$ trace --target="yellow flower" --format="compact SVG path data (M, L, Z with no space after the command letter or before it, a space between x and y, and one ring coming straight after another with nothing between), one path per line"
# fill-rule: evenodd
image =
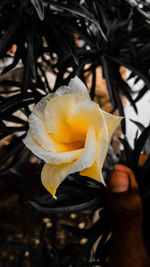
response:
M103 111L97 104L90 100L90 97L87 89L83 82L77 77L70 80L69 86L61 86L54 94L50 94L42 98L40 102L35 106L29 118L29 130L26 137L23 141L26 146L37 156L46 162L43 168L41 176L42 183L49 192L55 197L56 190L59 186L70 173L80 172L80 175L86 176L103 183L102 170L103 164L108 150L112 135L122 118L118 116L114 116Z

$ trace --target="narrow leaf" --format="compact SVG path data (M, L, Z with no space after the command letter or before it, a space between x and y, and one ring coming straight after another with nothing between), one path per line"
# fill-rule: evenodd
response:
M144 129L144 130L140 136L137 140L135 146L134 152L133 153L133 157L136 164L138 164L139 158L142 150L144 146L146 141L150 134L150 126L148 126L148 127Z
M44 20L44 4L42 0L31 0L31 2L34 6L40 19L40 20Z

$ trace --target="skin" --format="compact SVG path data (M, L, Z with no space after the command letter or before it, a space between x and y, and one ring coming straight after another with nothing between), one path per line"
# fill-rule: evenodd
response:
M112 220L112 246L109 259L106 266L109 267L146 267L150 266L150 260L143 240L142 225L142 220L143 216L142 211L142 203L137 182L133 173L129 168L123 165L116 165L114 171L110 175L108 179L107 192L107 199L108 205Z

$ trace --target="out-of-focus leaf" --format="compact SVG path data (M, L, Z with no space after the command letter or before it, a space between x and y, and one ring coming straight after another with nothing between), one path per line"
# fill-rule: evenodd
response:
M100 237L103 232L104 232L106 228L108 228L109 223L108 218L104 217L102 217L90 228L89 232L90 230L92 234L92 237L88 239L87 243L84 245L83 246L75 260L74 259L73 265L74 267L77 266L81 266L81 262L83 262L83 259L86 258L88 260L90 256L90 251L98 237Z
M9 168L9 173L12 173L20 177L26 181L27 182L33 183L41 185L40 176L32 174L29 172L18 170L14 167L10 168L12 167Z
M101 237L98 243L95 254L95 259L100 260L101 256L103 253L103 247L104 247L106 242L107 242L108 235L110 234L110 227L107 227L109 228L105 228L107 229L103 232Z
M134 164L133 151L126 137L126 135L123 140L123 138L119 138L120 142L123 144L125 152L125 164L130 167L130 168L134 170L135 166Z
M6 73L15 68L18 63L21 56L21 51L20 47L18 47L15 53L13 62L11 62L13 63L9 65L3 69L2 74Z
M58 5L57 1L55 4L53 1L52 5L57 8L60 8L71 13L72 14L73 14L78 17L78 16L90 21L98 28L101 34L105 41L107 41L107 39L101 27L97 21L93 18L92 17L90 13L84 8L80 5L75 5L71 7L66 7L68 6L59 3Z
M7 86L18 87L16 88L20 87L19 88L21 87L21 84L22 83L18 82L11 80L3 80L1 81L0 82L0 86ZM13 89L11 92L13 93Z
M140 91L138 94L138 95L135 99L134 101L135 103L139 101L145 94L148 90L147 86L144 86Z
M35 92L33 93L28 93L24 95L24 98L22 98L22 94L16 94L12 96L9 96L6 100L5 98L5 102L0 105L1 119L3 119L3 113L5 118L5 114L9 115L8 114L8 112L12 113L18 110L22 107L26 106L30 104L35 103L39 101L41 97L39 96L41 95L37 93L39 92Z
M15 23L10 26L9 27L8 29L4 34L0 41L0 55L1 57L4 56L4 55L12 45L14 43L13 36L16 32L19 24L20 22L20 17Z
M120 116L124 117L124 119L122 119L121 124L121 128L124 135L126 134L126 123L124 109L121 99L121 98L118 92L114 91L114 96L116 100L118 107Z
M34 6L40 19L43 20L44 20L44 4L42 0L31 0L31 2Z
M150 155L148 155L148 157L141 169L141 184L146 187L148 186L148 183L150 185L149 177L150 169ZM143 194L143 198L148 198L149 195L150 198L150 191L149 192L148 193L147 195L147 192L144 196ZM150 188L149 186L149 191L150 189Z
M115 102L114 98L112 85L110 77L110 69L109 71L108 66L106 58L103 56L101 57L102 61L104 75L106 80L107 88L109 95L112 106L113 110L115 106Z
M33 201L30 201L31 205L37 210L42 213L50 214L65 213L76 212L80 212L84 210L88 210L94 208L99 207L100 201L100 200L96 198L85 202L81 201L81 203L78 203L77 199L72 202L71 205L66 205L66 201L65 204L65 205L61 207L44 207L38 204ZM70 202L70 199L67 200Z
M101 266L105 266L106 260L108 259L112 243L112 239L110 237L110 239L106 241L104 245L100 251L101 253L99 255L99 259Z
M33 77L36 83L37 79L37 64L35 54L35 48L36 44L35 39L36 25L33 24L31 29L30 30L27 34L28 49L27 50L27 59L26 66L31 70ZM26 76L28 74L27 70L26 72Z
M28 126L22 126L18 127L5 127L5 128L0 130L0 139L2 139L7 136L13 134L15 132L23 132L28 130Z
M48 93L52 92L51 88L50 87L49 83L47 79L45 71L43 70L41 65L39 63L38 66L41 72L43 77L44 77L46 86Z
M12 115L10 115L4 114L3 119L4 120L15 123L19 124L28 125L28 123L29 122L25 121L19 117Z
M19 137L14 140L7 146L6 153L4 153L1 157L0 161L0 165L2 165L11 157L15 154L21 149L25 146L24 145L22 142L22 138L24 138L24 134L23 136Z
M130 88L126 82L121 79L118 80L120 80L119 84L120 82L120 89L124 95L128 100L131 104L134 109L135 112L138 113L137 106L136 108L135 102L132 98L132 96Z
M131 121L139 128L141 132L145 129L145 126L141 123L137 121L130 119L130 121Z
M95 89L96 83L96 71L97 70L93 69L92 74L92 84L90 92L91 100L93 100L95 96L95 91L96 87Z
M111 58L114 61L120 64L120 65L125 67L130 70L138 76L144 81L147 86L147 88L150 88L150 83L149 78L146 72L145 75L142 70L135 67L131 64L130 64L123 59L118 57L119 58L117 58L110 56L107 55L107 57Z
M150 126L146 127L139 137L136 142L135 147L133 154L133 157L136 164L138 164L139 158L143 148L147 139L148 137L149 139L150 131Z

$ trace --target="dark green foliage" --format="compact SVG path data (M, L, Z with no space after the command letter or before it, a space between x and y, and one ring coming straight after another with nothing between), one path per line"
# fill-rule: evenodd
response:
M92 209L96 209L99 207L103 207L103 206L105 202L104 195L105 195L104 190L104 186L87 178L88 177L84 177L77 175L73 175L75 176L68 176L67 180L63 182L62 186L58 189L57 198L57 202L54 198L49 199L49 194L47 194L47 199L45 199L44 203L39 200L35 202L31 202L31 203L38 211L50 214L52 213L54 214L68 212L74 212L72 213L80 212L83 210Z
M14 43L17 46L13 62L3 69L2 74L14 69L20 60L23 65L23 77L20 86L20 93L24 95L26 91L30 88L32 92L39 88L43 89L45 93L55 90L62 84L67 84L70 78L77 74L80 78L84 79L85 68L86 64L90 64L90 71L93 77L92 79L91 96L93 100L95 86L96 74L95 70L98 65L102 66L104 75L113 109L118 108L121 116L125 116L119 93L121 91L126 96L133 106L137 113L135 102L145 94L149 85L149 60L148 56L150 47L149 44L149 36L150 26L141 15L126 2L114 1L100 1L94 0L89 3L87 0L82 6L79 1L37 1L2 1L0 5L1 15L0 20L1 26L0 54L1 58L9 57L7 52ZM133 101L132 92L127 83L122 80L120 73L120 66L125 66L145 82L145 86L140 90L137 98ZM54 89L48 82L45 72L48 67L57 74ZM84 41L81 47L76 45L73 33L78 34L78 38ZM125 134L125 119L122 122L122 129ZM67 78L63 77L68 72ZM73 71L68 71L69 67ZM85 49L88 45L89 49ZM9 82L10 87L12 82Z
M128 99L136 112L138 112L136 104L144 95L150 87L150 25L141 12L126 1L116 0L87 0L83 1L75 0L0 0L0 56L1 62L10 62L1 66L0 95L0 140L8 136L12 138L11 142L3 148L0 161L0 174L7 175L11 173L16 174L28 182L40 183L40 173L42 162L38 162L39 168L36 173L30 173L26 167L30 156L29 150L25 149L22 141L28 129L28 118L31 112L31 105L37 103L43 96L56 90L59 86L67 84L71 78L77 75L86 83L86 77L90 71L92 78L92 82L90 90L91 99L95 98L95 87L97 75L96 68L101 65L113 110L119 109L120 115L124 116L124 110L121 98L122 94ZM29 202L38 212L50 214L59 214L63 212L81 212L88 209L95 210L101 208L100 219L88 230L68 227L68 231L88 238L88 242L84 246L74 245L57 251L54 244L50 252L44 238L44 226L42 226L40 237L40 245L33 249L30 245L16 244L10 244L16 246L21 252L18 266L23 266L26 249L37 259L36 266L61 266L60 258L70 253L74 248L79 250L78 256L69 263L73 266L104 266L110 250L111 240L106 241L111 229L106 207L104 186L76 174L67 178L58 191L58 200L51 199L48 193ZM150 161L150 156L141 169L138 164L139 157L143 148L149 141L150 127L143 129L139 122L134 122L142 132L139 138L135 139L135 148L131 148L126 137L120 140L124 146L128 166L135 172L139 183L144 205L145 223L145 236L148 236L147 245L149 236L148 212L150 201L149 167ZM144 82L144 86L140 89L136 98L128 84L121 76L119 69L123 66L131 71L129 78L136 77L135 84L141 78ZM22 68L22 75L19 81L2 77L18 67ZM95 262L89 263L90 252L93 245L101 235L101 240L98 245L95 256ZM47 80L47 69L57 76L54 85ZM13 57L8 51L15 43L16 49ZM126 122L122 119L122 132L126 134ZM105 168L107 175L110 168ZM8 126L9 121L14 126ZM80 46L76 43L81 40ZM23 118L19 115L18 111L22 114Z

